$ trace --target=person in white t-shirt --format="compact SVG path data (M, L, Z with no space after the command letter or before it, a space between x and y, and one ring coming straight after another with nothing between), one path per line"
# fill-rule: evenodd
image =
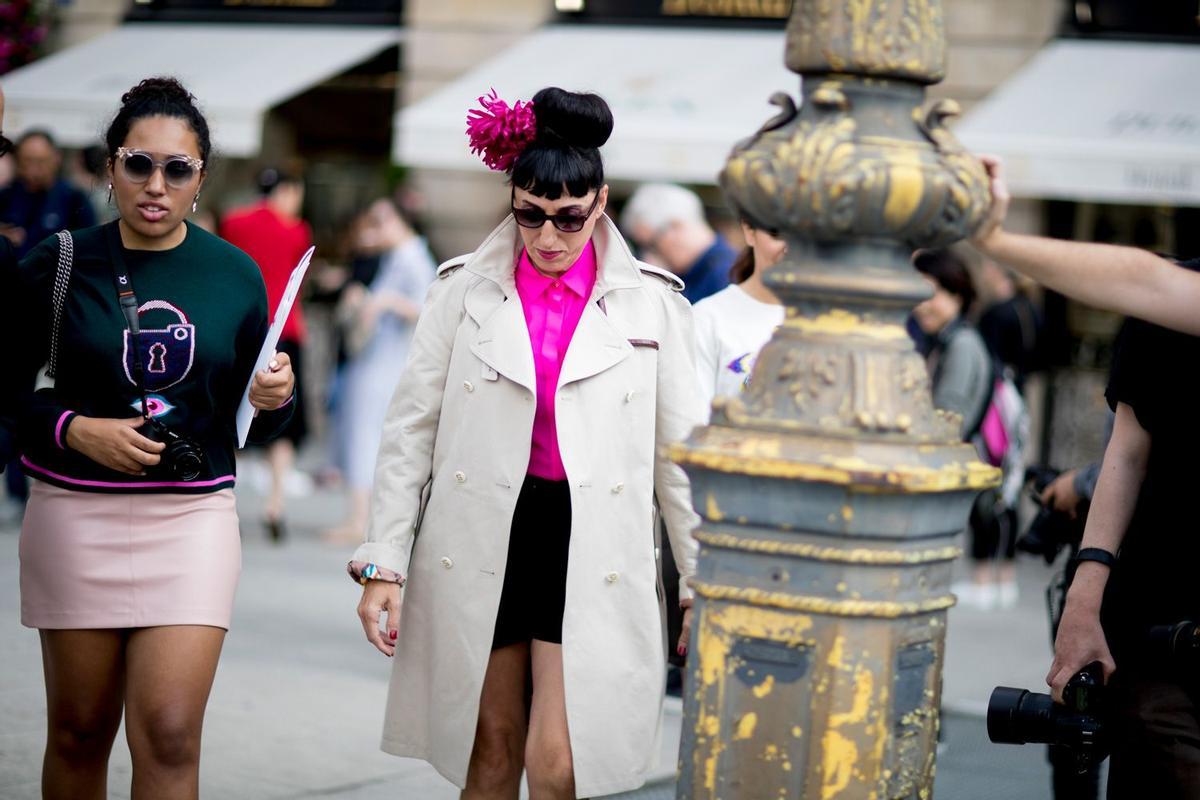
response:
M693 311L696 340L696 363L701 392L710 406L716 396L737 396L749 383L753 366L760 350L784 318L784 307L779 300L763 283L763 274L781 260L786 251L786 244L774 231L755 227L743 218L742 228L747 247L731 268L729 286L694 305Z

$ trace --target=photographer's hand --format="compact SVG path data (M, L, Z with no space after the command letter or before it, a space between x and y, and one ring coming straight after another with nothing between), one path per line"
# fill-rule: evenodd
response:
M1100 620L1100 602L1109 567L1093 562L1084 562L1079 565L1075 580L1069 593L1055 641L1055 656L1046 680L1055 701L1062 704L1064 687L1071 677L1093 661L1102 663L1105 683L1116 669Z
M79 415L72 418L66 434L66 443L69 448L108 468L131 475L145 475L145 467L157 465L160 460L159 453L165 448L165 444L148 439L137 431L146 421L140 416L125 419L95 418Z
M1067 514L1071 519L1076 519L1078 507L1081 499L1075 488L1075 479L1077 471L1073 469L1062 473L1049 484L1041 494L1039 498L1042 505L1058 512Z
M252 406L257 409L269 411L279 408L292 396L295 383L294 374L291 368L289 356L285 353L276 353L266 369L255 374L249 397Z

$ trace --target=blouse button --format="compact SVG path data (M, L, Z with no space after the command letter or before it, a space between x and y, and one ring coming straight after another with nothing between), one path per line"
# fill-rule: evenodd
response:
M620 494L624 488L624 484L619 482L611 488L612 493L616 494Z
M466 479L465 473L461 471L458 471L453 474L456 482L460 484L465 483Z
M451 558L447 556L441 557L441 563L444 568L449 569L453 567L453 562Z
M605 579L609 584L613 584L617 582L619 578L618 573L614 571L607 574Z
M468 380L467 380L463 382L464 389L468 392L473 392L474 388L473 384Z
M635 393L634 391L630 391L626 394L624 399L625 403L629 403L633 400Z

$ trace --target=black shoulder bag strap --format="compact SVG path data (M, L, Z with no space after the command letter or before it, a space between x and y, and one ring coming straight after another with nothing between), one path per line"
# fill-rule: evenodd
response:
M132 339L132 369L141 400L143 419L149 419L148 402L144 385L144 369L140 341L140 327L138 315L139 306L125 260L117 222L112 222L105 226L105 233L118 301Z

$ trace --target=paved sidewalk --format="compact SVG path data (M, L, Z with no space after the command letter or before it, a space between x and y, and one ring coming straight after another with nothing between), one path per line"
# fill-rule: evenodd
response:
M241 490L244 563L233 627L227 639L206 719L202 779L203 796L225 800L271 800L275 798L408 798L452 800L458 792L423 763L381 754L378 745L389 663L364 642L354 612L359 590L342 572L350 550L321 544L318 531L336 522L343 506L335 493L317 490L290 502L290 539L281 547L269 545L258 528L252 488L247 481ZM1021 565L1022 599L1014 611L987 613L958 608L951 611L945 677L946 739L938 764L936 797L951 800L1039 800L1049 797L1047 771L1041 749L993 746L986 742L980 716L992 687L999 683L1040 690L1050 656L1040 592L1049 572L1028 560ZM0 527L0 720L0 799L36 799L44 732L44 700L37 635L18 624L17 530ZM122 736L114 749L110 778L110 798L127 798L131 766ZM669 704L659 777L672 776L679 733L678 701ZM632 795L647 800L671 795L661 785Z

